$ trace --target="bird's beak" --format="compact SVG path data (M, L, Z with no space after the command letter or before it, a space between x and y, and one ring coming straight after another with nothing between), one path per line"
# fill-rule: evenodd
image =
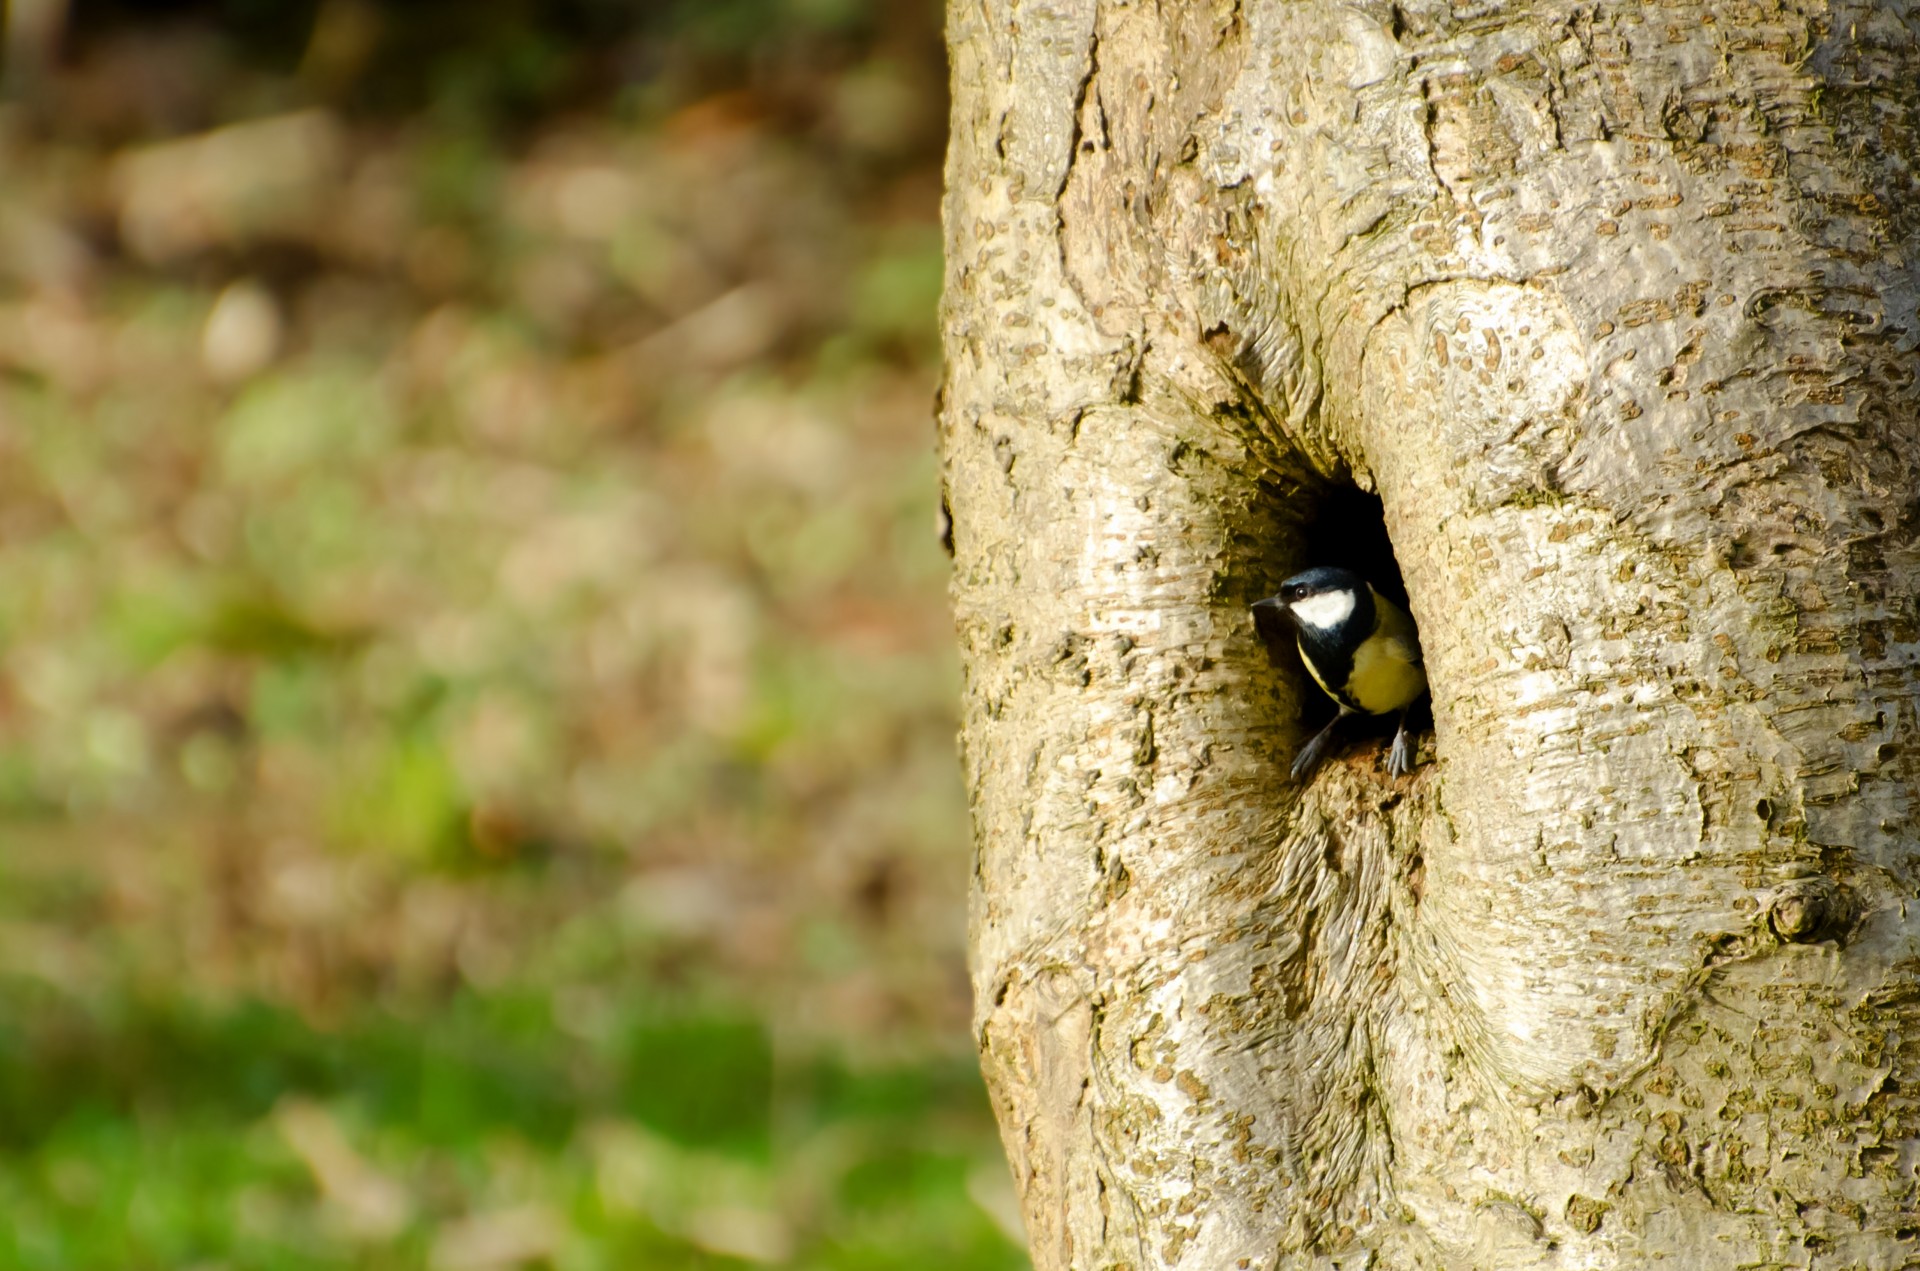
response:
M1269 639L1277 639L1286 631L1290 629L1292 616L1290 609L1277 595L1254 602L1250 607L1256 629Z

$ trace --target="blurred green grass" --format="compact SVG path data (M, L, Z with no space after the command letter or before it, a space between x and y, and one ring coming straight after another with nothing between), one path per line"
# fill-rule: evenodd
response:
M939 13L855 0L709 5L325 4L93 6L0 111L0 779L0 1261L5 1267L1021 1267L1010 1193L968 1041L963 922L966 845L930 418L936 371Z
M0 1252L9 1267L375 1265L723 1266L748 1261L821 1268L1012 1265L1007 1244L968 1197L982 1170L970 1106L977 1077L962 1061L856 1070L833 1058L780 1056L762 1020L750 1014L672 1012L628 1021L587 1053L554 1045L540 1005L466 993L417 1020L357 1015L330 1032L260 1002L212 1012L160 1001L10 1037L0 1096L10 1133L0 1192L11 1218ZM524 1257L456 1251L504 1214L529 1248Z

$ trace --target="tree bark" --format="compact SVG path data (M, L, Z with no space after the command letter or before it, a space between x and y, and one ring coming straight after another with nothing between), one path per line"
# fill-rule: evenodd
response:
M1920 201L1920 12L1907 3L1339 3L1317 0L951 0L953 84L942 442L966 683L964 751L978 838L972 924L978 1039L1040 1268L1920 1268L1920 935L1914 829L1920 544L1915 253ZM1259 643L1246 607L1309 559L1333 489L1377 491L1431 671L1435 730L1422 768L1395 784L1372 747L1353 746L1302 789L1286 779L1317 690Z

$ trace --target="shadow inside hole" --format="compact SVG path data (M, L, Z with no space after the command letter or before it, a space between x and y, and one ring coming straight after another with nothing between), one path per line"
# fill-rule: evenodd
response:
M1411 613L1406 586L1385 526L1382 499L1352 485L1325 486L1306 498L1305 515L1299 519L1299 547L1289 560L1288 576L1312 567L1331 566L1349 570L1368 580L1380 594ZM1302 682L1302 722L1315 731L1336 714L1337 706L1310 678L1302 665L1292 628L1266 610L1255 610L1256 626L1266 644L1271 665L1297 671ZM1396 717L1357 716L1342 728L1351 737L1390 736L1398 723ZM1430 698L1423 696L1409 712L1409 726L1416 731L1431 730Z
M1407 590L1384 523L1384 508L1379 497L1349 485L1329 488L1313 505L1303 533L1304 553L1300 568L1334 566L1350 570L1367 579L1380 593L1406 609L1408 602Z

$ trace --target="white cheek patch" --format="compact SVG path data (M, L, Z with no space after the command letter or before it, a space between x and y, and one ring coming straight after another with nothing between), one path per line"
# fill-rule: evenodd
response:
M1305 625L1324 630L1335 629L1351 616L1356 606L1356 598L1351 592L1338 591L1314 595L1293 604L1291 609L1296 618Z

